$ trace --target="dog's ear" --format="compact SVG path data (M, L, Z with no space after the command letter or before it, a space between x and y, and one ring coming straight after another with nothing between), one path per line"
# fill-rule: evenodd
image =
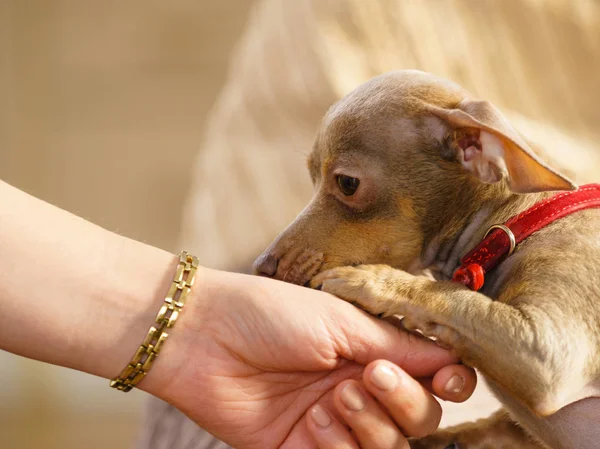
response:
M526 193L561 190L573 190L577 188L573 182L548 166L537 157L530 147L494 105L486 101L463 100L455 109L446 109L435 106L427 106L428 111L445 122L449 128L445 148L451 153L442 156L455 159L482 181L488 183L495 183L506 177L510 190L516 193Z

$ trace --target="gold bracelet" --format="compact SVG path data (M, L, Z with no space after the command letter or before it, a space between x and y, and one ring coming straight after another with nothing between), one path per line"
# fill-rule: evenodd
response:
M179 255L179 261L174 278L164 302L155 319L156 326L151 327L146 337L128 365L118 376L110 381L110 386L124 392L128 392L140 382L149 371L168 335L165 329L173 327L186 301L194 282L199 259L183 251Z

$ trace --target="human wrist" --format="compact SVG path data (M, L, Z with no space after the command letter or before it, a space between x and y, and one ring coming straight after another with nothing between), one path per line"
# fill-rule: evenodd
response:
M158 327L156 320L158 312L164 304L169 290L173 283L179 261L178 257L153 247L111 234L118 238L115 246L105 252L103 263L105 267L105 278L101 280L104 287L88 306L98 318L92 329L78 326L78 335L71 349L72 354L80 354L69 358L78 362L67 366L109 379L115 379L127 367L147 336L151 327ZM135 387L166 400L165 391L177 381L179 372L188 359L189 346L193 344L196 355L201 347L195 325L189 325L202 316L201 307L208 302L199 300L205 296L202 292L206 286L204 268L199 266L194 284L191 288L186 302L173 326L165 330L168 335L147 373Z
M168 330L169 337L163 346L150 371L138 388L169 402L177 402L182 394L187 396L187 386L191 376L200 376L200 373L188 373L187 367L207 363L214 354L215 342L215 337L212 329L222 316L215 306L221 303L228 295L224 292L229 286L222 283L220 279L229 279L233 274L198 266L194 284L190 291L188 298L174 326ZM153 324L156 313L151 320ZM193 381L201 381L198 377Z
M106 236L101 258L96 262L99 266L99 276L91 282L90 294L81 309L85 316L80 316L80 323L73 323L69 349L71 353L67 366L109 379L117 375L127 364L146 336L164 300L174 275L177 259L174 255L150 246L112 234Z
M172 329L179 319L188 300L192 296L191 292L199 266L198 258L183 251L179 254L175 273L169 285L168 291L152 325L130 361L117 377L111 379L110 386L124 392L128 392L140 383L152 368L157 357L162 351L167 339L171 334Z

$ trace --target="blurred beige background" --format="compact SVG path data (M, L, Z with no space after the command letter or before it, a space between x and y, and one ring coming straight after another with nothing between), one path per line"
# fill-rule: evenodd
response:
M600 4L594 0L212 0L132 1L0 0L0 177L22 189L117 232L175 252L181 245L199 255L205 265L241 270L303 206L311 192L303 162L322 113L331 103L367 78L394 68L420 68L453 79L479 95L497 103L525 134L547 147L553 159L579 174L581 180L599 179L600 103ZM0 449L132 448L138 432L145 396L137 391L124 395L109 390L105 381L0 353ZM490 403L483 393L460 410L487 413ZM171 428L193 438L198 428L174 415ZM151 447L175 449L187 447L188 437ZM150 415L160 420L164 407L155 407ZM454 423L466 415L448 414Z
M223 82L229 53L245 22L251 0L222 1L214 0L127 1L29 0L0 0L0 178L41 198L84 217L107 228L171 251L176 251L182 205L190 182L192 161L199 148L204 120ZM109 389L106 381L36 363L0 352L0 449L130 448L136 436L143 394L136 391L123 396Z

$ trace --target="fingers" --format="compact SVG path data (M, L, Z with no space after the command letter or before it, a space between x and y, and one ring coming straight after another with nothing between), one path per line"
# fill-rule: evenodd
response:
M441 419L442 410L439 404L435 399L421 384L395 365L389 362L380 360L367 365L363 375L363 381L366 389L387 409L389 414L394 421L403 431L404 435L419 437L425 436L436 430Z
M321 405L316 405L308 412L307 427L316 442L319 449L358 449L360 448L348 429Z
M360 382L350 380L339 384L334 393L334 404L341 417L352 430L359 443L360 449L400 449L409 448L408 443L401 430L398 426Z
M455 402L465 402L473 393L477 383L477 378L474 370L463 365L448 365L437 372L434 376L431 385L433 391L435 395L444 400Z
M334 391L333 404L337 413L327 412L323 407L317 406L309 412L308 427L319 449L409 449L406 436L422 437L434 432L438 427L441 417L441 408L433 396L417 381L391 362L381 360L369 364L364 371L362 382L354 380L347 380L339 384ZM471 369L458 365L453 365L440 371L432 380L433 389L450 400L461 400L472 392L475 384L475 376Z
M319 449L409 449L409 444L398 427L375 400L358 381L350 380L341 383L336 389L334 395L334 404L343 421L337 420L332 413L326 411L324 407L317 405L310 410L307 425Z

